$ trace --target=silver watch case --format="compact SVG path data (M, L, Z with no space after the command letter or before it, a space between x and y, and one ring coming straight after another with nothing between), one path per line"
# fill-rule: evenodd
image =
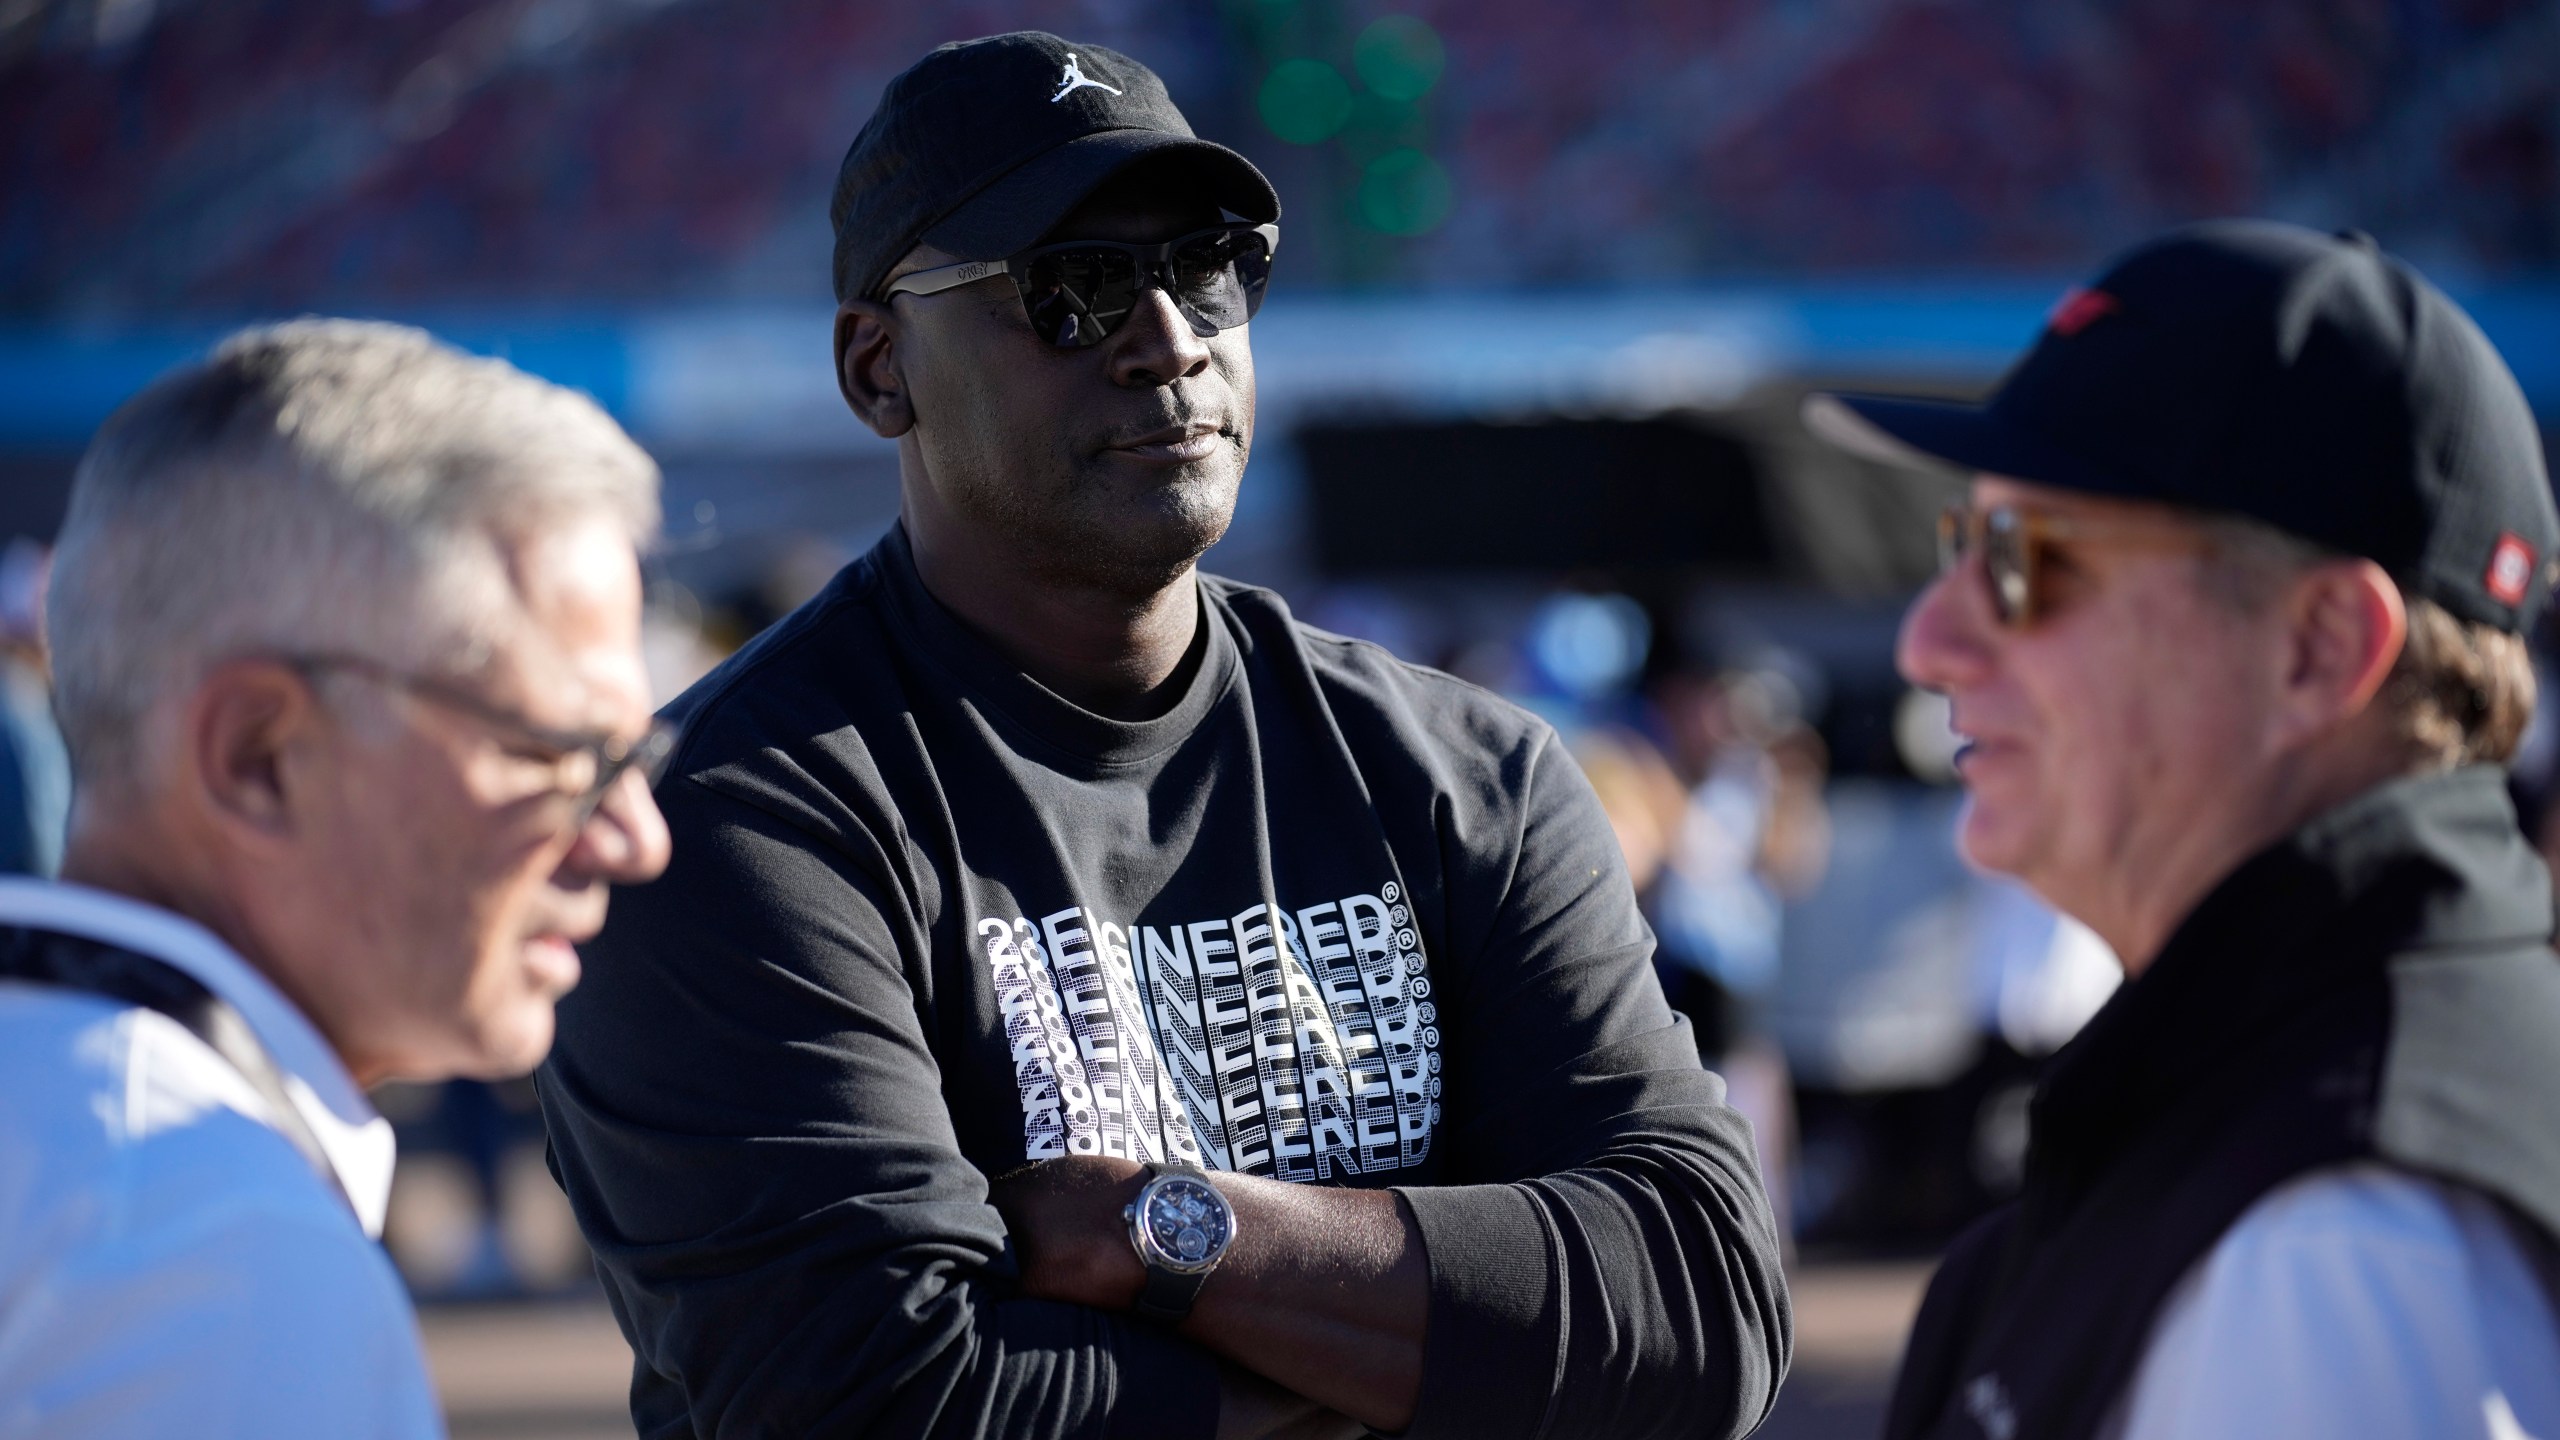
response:
M1185 1170L1158 1173L1123 1210L1132 1245L1145 1265L1179 1274L1204 1274L1214 1268L1231 1247L1235 1236L1235 1218L1232 1206L1203 1173Z

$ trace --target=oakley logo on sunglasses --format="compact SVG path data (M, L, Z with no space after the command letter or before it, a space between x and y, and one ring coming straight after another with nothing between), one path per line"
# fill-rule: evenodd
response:
M1077 55L1071 52L1066 57L1060 87L1052 97L1052 104L1060 102L1070 93L1080 88L1096 88L1115 95L1123 94L1121 90L1085 76L1081 71Z

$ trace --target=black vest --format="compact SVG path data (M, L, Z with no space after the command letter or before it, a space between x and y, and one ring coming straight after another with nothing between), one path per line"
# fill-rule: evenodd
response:
M2094 1435L2133 1376L2160 1305L2184 1274L2259 1197L2306 1170L2369 1159L2479 1189L2549 1242L2560 1243L2560 958L2548 947L2554 921L2548 872L2519 832L2500 771L2483 768L2396 782L2353 800L2243 864L2190 914L2143 975L2125 987L2054 1060L2034 1100L2023 1194L1958 1239L1931 1284L1897 1380L1887 1440L2038 1440Z

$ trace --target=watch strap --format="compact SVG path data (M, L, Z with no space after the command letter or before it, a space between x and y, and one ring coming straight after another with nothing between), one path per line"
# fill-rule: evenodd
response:
M1136 1314L1160 1323L1177 1324L1188 1316L1211 1271L1181 1273L1150 1264L1146 1271L1146 1281L1133 1307Z

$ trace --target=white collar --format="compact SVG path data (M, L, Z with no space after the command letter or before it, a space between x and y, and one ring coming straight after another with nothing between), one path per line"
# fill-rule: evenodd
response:
M239 1013L283 1073L286 1092L312 1131L369 1236L381 1235L397 1148L390 1125L374 1109L339 1057L304 1015L268 980L209 930L178 914L116 893L71 883L0 875L0 923L71 934L112 944L161 960L188 974Z

